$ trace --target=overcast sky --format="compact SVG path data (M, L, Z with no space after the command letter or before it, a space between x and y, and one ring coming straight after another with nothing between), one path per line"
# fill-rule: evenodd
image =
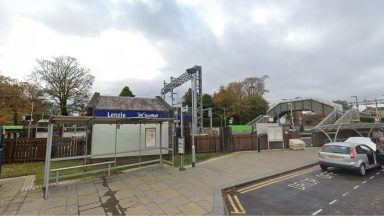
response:
M203 69L203 92L213 93L222 85L252 76L268 75L266 88L271 92L265 96L272 104L282 98L300 97L317 97L330 100L335 99L353 100L350 96L355 95L369 99L380 98L384 93L384 1L318 0L244 1L223 0L219 1L199 0L147 0L139 1L117 0L94 0L90 1L76 0L0 0L0 74L23 80L36 65L36 59L65 55L76 57L82 65L91 69L91 73L96 77L93 90L105 95L117 95L124 85L129 85L136 95L145 96L159 95L163 80L169 80L170 75L176 77L194 65L201 65ZM185 84L179 91L181 96L190 84Z

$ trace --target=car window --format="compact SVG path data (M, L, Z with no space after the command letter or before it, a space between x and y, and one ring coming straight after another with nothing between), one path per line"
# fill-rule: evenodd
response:
M366 146L362 145L361 144L361 148L366 152L371 152L372 150Z
M359 154L365 154L366 153L364 149L360 146L357 146L356 149L356 153Z
M332 145L326 145L325 147L324 145L323 152L333 153L344 154L350 154L350 147L346 146Z

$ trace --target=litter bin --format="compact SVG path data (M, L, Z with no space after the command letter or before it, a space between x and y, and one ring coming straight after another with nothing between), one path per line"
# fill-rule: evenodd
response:
M1 124L0 127L0 172L1 174L1 169L4 158L4 151L3 136L3 130Z

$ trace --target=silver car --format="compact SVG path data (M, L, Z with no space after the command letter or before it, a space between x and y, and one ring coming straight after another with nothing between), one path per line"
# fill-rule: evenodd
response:
M356 170L361 176L365 175L367 169L378 167L382 167L378 159L375 151L367 145L363 144L344 142L332 142L324 145L322 149L319 153L319 160L320 166L322 170L327 170L328 167L333 167L349 169Z

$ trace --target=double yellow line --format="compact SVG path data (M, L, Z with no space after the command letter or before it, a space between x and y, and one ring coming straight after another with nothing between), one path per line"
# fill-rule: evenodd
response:
M241 214L245 214L246 213L244 208L240 202L237 196L237 195L234 194L234 195L227 194L227 197L234 211L231 211L231 213Z
M240 192L242 194L258 189L275 183L291 178L307 173L315 170L319 168L316 167L313 167L311 168L299 171L285 175L275 178L265 181L248 186L240 189L237 191Z

